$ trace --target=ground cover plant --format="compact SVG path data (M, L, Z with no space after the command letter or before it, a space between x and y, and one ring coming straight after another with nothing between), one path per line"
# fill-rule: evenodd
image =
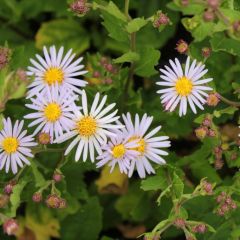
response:
M55 0L0 0L0 207L1 239L36 240L60 239L65 240L95 240L134 239L155 240L159 239L184 240L236 240L240 238L240 173L239 139L240 75L240 2L236 0L125 0L118 1Z

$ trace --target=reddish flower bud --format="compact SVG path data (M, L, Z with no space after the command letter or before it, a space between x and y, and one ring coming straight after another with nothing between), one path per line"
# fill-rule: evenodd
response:
M215 159L214 165L215 169L219 170L222 169L222 168L224 164L223 160L220 158L216 158L218 159Z
M189 0L181 0L180 2L182 6L188 6L189 4Z
M195 130L196 137L199 139L204 139L207 135L208 131L207 127L203 127L205 126L201 127L200 127L196 129Z
M61 181L63 176L62 175L62 174L56 172L55 174L54 172L53 179L55 182L60 182Z
M223 196L219 195L220 196L217 196L216 200L219 204L220 203L223 201Z
M22 82L26 82L27 80L27 76L26 71L20 68L16 71L16 74L17 78L21 80Z
M109 63L107 64L104 65L104 66L107 71L110 72L113 70L113 65Z
M93 74L94 79L95 78L99 78L101 75L99 71L94 71Z
M234 32L239 33L240 31L240 20L236 21L234 21L232 25Z
M113 80L110 78L106 78L105 80L105 84L109 84L108 85L112 84Z
M168 25L170 22L170 20L167 15L161 12L156 14L158 15L157 16L153 22L153 26L156 28L158 28L163 25Z
M210 22L214 20L215 18L215 13L211 10L206 10L203 14L203 20L207 22Z
M194 226L192 230L193 232L198 233L205 233L207 229L206 225L204 224L200 224L195 226Z
M218 8L218 7L220 4L219 0L207 0L207 3L210 8L214 9Z
M206 181L203 181L203 185L201 186L203 186L203 190L209 195L211 195L213 192L213 188L212 184Z
M234 209L238 208L237 207L236 203L234 202L231 203L231 208Z
M212 122L213 121L209 118L207 117L203 120L202 125L206 127L210 127Z
M202 51L202 56L206 58L208 58L211 54L211 48L207 47L202 48L202 49L201 53Z
M185 54L188 50L188 43L181 39L177 42L176 47L175 49L181 54Z
M174 224L177 228L181 228L185 227L186 222L185 221L185 220L181 218L177 218L174 222Z
M42 194L39 192L37 192L33 194L32 198L33 202L34 202L38 203L42 201Z
M86 14L89 10L89 8L85 0L78 0L76 1L71 4L70 3L70 7L71 11L77 14L82 15Z
M6 184L4 188L4 193L8 195L11 195L12 193L13 188L15 184L14 184L10 182L11 183Z
M16 235L17 232L19 228L18 222L14 219L8 219L8 220L4 222L3 227L3 229L4 233L5 233L10 236L12 235Z
M212 93L211 95L210 93L207 99L207 105L209 106L213 106L213 107L217 106L218 102L219 104L220 99L218 94L216 93Z
M67 207L67 203L65 199L60 199L59 206L60 209L63 209Z
M60 204L60 200L58 196L56 194L52 194L48 196L46 200L46 205L50 208L59 208Z
M101 57L100 62L100 64L104 66L106 63L107 65L108 59L105 57Z
M220 216L224 216L225 212L223 212L221 208L218 208L217 210L217 214Z
M221 207L222 212L226 213L227 212L229 211L229 206L227 204L223 204Z
M11 54L11 50L5 47L0 47L0 70L4 68L8 63L10 59Z
M209 129L208 132L208 136L211 137L215 137L216 135L215 131L213 129Z
M227 205L231 205L232 201L232 198L229 196L227 196L225 200L225 202Z
M4 208L9 202L9 195L5 194L1 195L0 196L0 208Z

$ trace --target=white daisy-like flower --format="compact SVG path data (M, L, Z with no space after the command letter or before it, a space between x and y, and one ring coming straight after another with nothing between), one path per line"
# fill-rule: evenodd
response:
M174 63L171 59L169 62L172 68L165 66L165 69L161 68L160 70L163 74L159 76L164 80L156 83L161 86L167 87L156 92L161 94L161 103L165 106L165 110L172 112L179 104L179 116L186 115L187 111L187 104L189 104L193 112L196 114L197 112L195 105L202 110L204 109L203 106L206 102L208 95L205 91L209 91L213 89L212 88L204 85L214 79L210 78L201 79L208 71L202 63L197 64L197 62L195 59L190 65L190 57L188 57L186 63L184 71L178 59L175 59Z
M170 141L168 141L169 137L167 136L162 136L152 137L158 133L162 126L158 126L148 133L147 132L152 122L153 117L149 117L145 113L140 121L138 113L135 116L135 121L133 124L130 113L125 114L127 115L123 115L123 118L126 129L123 129L123 132L126 131L125 134L129 135L130 137L127 142L136 141L137 139L138 147L131 149L137 151L141 154L131 161L128 176L131 177L136 166L136 168L138 173L141 178L145 178L147 174L155 173L155 171L151 165L149 160L154 162L158 164L165 164L165 160L160 156L162 155L164 156L169 154L167 152L160 149L170 147Z
M64 88L59 89L57 85L56 86L46 87L46 93L37 93L37 98L31 98L32 103L25 106L35 111L36 112L28 114L23 118L35 120L31 122L28 127L37 126L33 134L34 135L41 131L50 135L51 139L51 143L58 137L63 134L63 132L68 131L73 128L74 124L72 118L74 117L73 110L75 110L75 101L78 97L77 95L69 93L69 90L65 90Z
M38 144L33 141L33 136L26 136L27 132L26 130L22 131L22 126L23 128L24 121L19 121L17 120L13 126L10 118L6 118L8 119L3 119L3 128L0 132L0 167L1 171L4 167L7 174L10 168L15 175L18 170L18 166L22 168L24 163L30 166L30 163L27 157L33 158L30 147L36 146Z
M107 164L111 167L110 172L112 172L116 164L118 164L120 172L123 173L128 174L128 171L130 167L130 161L136 158L139 154L139 152L133 149L137 149L138 145L137 141L128 141L129 137L125 134L124 134L122 130L117 130L113 132L117 135L111 137L107 144L102 147L103 153L97 157L98 163L97 161L97 166L98 168L103 166L103 165Z
M38 62L33 59L29 59L34 66L29 66L27 74L29 76L34 76L34 81L27 87L31 89L28 92L28 98L29 98L46 89L46 86L51 86L57 84L61 87L66 89L70 89L74 92L81 93L80 87L85 87L87 83L86 81L75 78L88 72L84 70L83 71L84 65L80 64L83 58L79 58L75 61L73 61L75 54L72 54L72 48L67 52L65 56L63 56L64 49L62 46L57 53L55 46L50 46L49 52L46 47L43 47L44 58L37 54L36 55Z
M61 143L75 136L75 138L68 147L65 152L65 156L78 144L75 156L75 161L78 161L80 158L83 151L83 161L86 161L88 156L88 151L90 154L90 158L93 163L94 161L94 155L95 149L100 156L102 151L100 146L106 144L108 136L116 136L113 132L114 129L118 129L124 126L114 123L118 120L119 116L116 116L118 109L111 113L109 113L114 107L116 103L113 103L104 108L108 96L104 96L99 104L100 94L98 93L96 94L90 110L88 110L87 97L85 92L83 89L82 94L82 112L78 109L74 110L75 117L73 118L74 124L74 128L69 132L64 134L58 138L55 142L57 143Z

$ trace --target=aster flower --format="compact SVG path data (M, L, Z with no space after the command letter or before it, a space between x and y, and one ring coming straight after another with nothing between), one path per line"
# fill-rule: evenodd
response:
M169 62L172 68L165 66L165 69L159 69L164 74L159 76L165 81L156 82L158 85L167 87L156 92L161 94L161 101L167 111L173 112L178 105L180 105L179 110L179 116L186 115L187 111L187 104L189 104L193 112L196 114L197 112L195 105L202 110L204 109L203 106L206 102L208 95L205 91L209 91L213 89L204 85L214 79L208 78L201 79L208 71L202 63L197 64L195 59L190 66L190 59L188 56L186 63L184 71L183 70L178 59L175 59L174 63L171 59Z
M78 144L75 156L75 161L78 161L80 158L83 151L83 161L86 161L88 156L88 151L90 154L90 158L93 163L94 161L94 154L95 148L100 156L102 152L100 145L106 144L108 136L115 136L112 130L121 128L122 126L115 123L120 116L116 116L118 109L111 113L108 113L114 108L115 104L114 102L103 109L107 99L107 96L104 96L99 104L100 94L98 93L96 94L90 110L88 110L87 97L85 92L83 89L82 94L82 112L78 109L73 110L75 115L73 119L74 122L74 126L72 130L56 139L55 143L61 143L71 138L75 137L75 138L68 147L65 152L65 156Z
M136 168L138 173L141 178L145 178L147 171L147 174L155 173L155 171L151 165L149 161L154 162L158 164L165 164L165 160L160 156L163 155L163 156L168 155L167 151L161 150L161 148L166 148L170 146L170 141L166 141L170 138L167 136L162 136L152 137L157 133L158 133L162 126L158 126L148 133L147 132L152 122L153 117L149 117L145 113L140 121L138 113L135 116L135 121L133 124L130 113L127 113L127 115L123 115L123 118L126 129L123 129L124 132L130 136L127 142L136 141L137 139L138 147L131 149L138 151L140 155L132 160L131 161L128 176L131 177L136 166Z
M86 81L75 78L88 72L84 70L83 71L84 65L80 64L83 58L79 58L75 61L73 61L75 54L72 54L72 48L67 52L65 56L63 56L64 49L62 46L57 53L55 46L50 46L49 52L46 47L43 47L44 58L37 54L36 55L38 62L33 59L29 59L34 67L30 66L29 65L27 75L30 76L34 76L34 81L27 87L31 89L28 92L28 98L29 98L46 89L46 86L51 86L57 84L61 87L66 88L64 89L69 89L77 93L81 93L79 87L85 87L87 83Z
M74 94L69 93L69 91L62 88L59 90L57 84L56 86L46 87L46 93L37 93L37 98L31 98L32 103L25 106L35 111L36 112L28 114L23 118L35 120L31 122L28 127L37 126L33 134L34 135L41 131L50 135L50 142L53 142L55 138L63 134L64 131L69 131L73 127L74 123L71 119L74 117L73 110L73 105L75 105L74 101L79 97Z
M5 165L5 169L6 173L8 173L11 166L12 173L16 174L18 170L18 166L22 168L24 163L28 165L30 164L29 159L28 161L27 157L33 157L30 147L35 146L38 144L34 142L32 136L26 136L27 132L26 130L22 131L22 126L23 128L24 121L20 121L20 123L17 119L13 127L10 118L6 118L8 119L3 119L3 128L0 132L0 167L1 171Z
M111 137L107 144L102 147L103 153L97 157L98 162L97 165L98 168L108 163L109 166L111 167L110 172L112 172L116 164L118 164L121 173L129 174L128 173L128 172L130 165L130 161L136 158L139 154L139 152L135 150L138 146L138 145L137 141L128 141L129 137L125 134L124 134L122 130L118 130L114 131L116 135Z

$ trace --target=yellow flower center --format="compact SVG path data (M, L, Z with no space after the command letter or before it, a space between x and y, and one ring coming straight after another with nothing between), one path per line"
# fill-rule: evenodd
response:
M180 96L187 96L191 93L193 86L192 81L186 77L184 76L180 78L179 78L176 83L175 87L177 92Z
M87 116L83 117L79 122L78 120L77 127L77 128L79 135L86 137L88 137L94 134L95 134L97 128L97 124L95 119L90 116Z
M60 117L62 112L60 106L58 104L54 103L51 103L47 105L44 110L44 114L46 118L49 122L53 122L57 121Z
M47 70L46 71L44 75L44 81L49 85L55 84L56 83L61 84L63 82L64 78L64 74L62 70L62 69L56 67L52 67Z
M16 152L18 148L19 144L18 140L17 139L17 138L12 137L8 137L4 139L2 143L2 147L5 151L6 152L9 154Z
M119 144L121 145L117 145L112 148L112 154L114 158L119 158L123 157L123 156L125 153L125 148L123 144Z
M133 137L132 137L127 141L129 142L134 140L139 139L138 143L137 141L138 147L132 148L130 149L133 150L138 151L142 156L145 151L146 144L143 138Z

